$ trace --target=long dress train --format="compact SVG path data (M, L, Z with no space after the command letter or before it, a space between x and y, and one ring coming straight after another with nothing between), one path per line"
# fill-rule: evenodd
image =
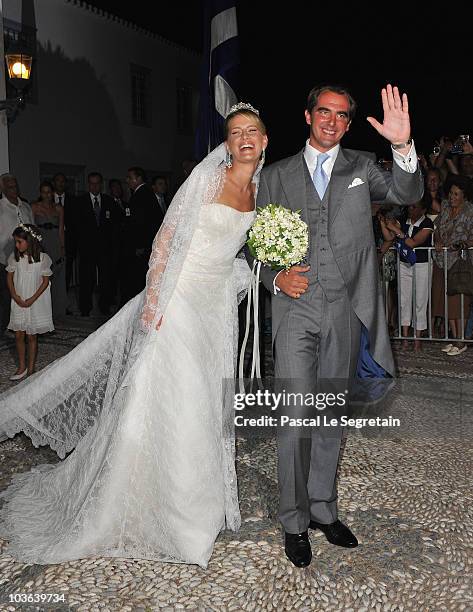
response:
M192 563L206 567L219 531L226 526L236 530L240 524L234 460L234 440L227 426L228 403L223 396L222 380L234 377L237 334L237 294L250 279L246 261L236 258L256 213L242 213L223 204L214 203L200 208L196 230L159 331L152 332L152 340L144 344L137 329L143 305L143 294L138 295L105 324L70 353L0 397L0 439L24 430L36 444L50 444L61 456L77 447L64 461L55 466L43 466L29 473L17 476L2 496L6 500L0 512L0 535L11 542L5 553L25 562L52 563L92 556L115 556Z

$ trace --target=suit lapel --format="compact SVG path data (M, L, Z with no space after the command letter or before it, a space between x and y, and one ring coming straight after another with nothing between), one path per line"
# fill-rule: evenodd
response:
M329 226L332 224L337 215L347 193L347 190L352 178L354 164L346 159L342 148L340 148L331 176L329 186L329 202L328 206L329 218Z
M301 210L301 218L308 223L307 199L305 173L303 151L291 159L286 167L279 169L280 179L281 185L287 200L292 210Z

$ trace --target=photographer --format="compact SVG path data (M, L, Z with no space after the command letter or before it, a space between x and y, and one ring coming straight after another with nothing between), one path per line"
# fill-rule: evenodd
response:
M453 176L461 175L466 176L469 180L473 180L473 159L470 158L473 154L473 147L469 141L469 134L464 134L459 136L455 141L448 137L444 136L439 139L439 145L434 147L434 151L438 153L434 159L433 166L439 169L442 174L443 181L446 187L447 193L450 188Z
M473 145L468 141L464 144L462 153L458 156L459 158L459 174L467 178L471 181L470 188L473 186Z

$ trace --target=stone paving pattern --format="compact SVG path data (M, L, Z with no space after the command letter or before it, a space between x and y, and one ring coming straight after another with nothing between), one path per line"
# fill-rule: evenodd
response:
M138 612L156 610L254 611L265 610L391 611L400 610L433 611L473 610L473 497L472 490L473 456L472 429L473 347L454 359L440 352L440 343L425 345L421 355L394 346L401 384L394 394L392 408L403 417L403 427L388 436L350 429L346 437L339 469L339 516L351 526L361 545L350 551L329 545L321 533L310 532L314 557L309 569L297 569L285 558L277 515L276 445L274 439L239 440L237 465L243 525L239 533L225 532L218 538L208 569L178 564L162 564L145 560L91 559L47 566L21 564L6 556L0 558L0 610L74 610L85 612L100 610ZM38 464L59 461L50 448L35 449L23 434L0 444L0 490L7 486L11 474L25 471ZM40 339L38 369L69 351L102 322L97 317L86 320L72 317L57 326L57 331ZM0 392L11 385L7 378L14 370L14 346L11 337L0 342ZM64 594L65 601L56 604L10 603L10 595L52 593ZM268 350L267 369L271 368ZM0 541L0 551L7 543Z

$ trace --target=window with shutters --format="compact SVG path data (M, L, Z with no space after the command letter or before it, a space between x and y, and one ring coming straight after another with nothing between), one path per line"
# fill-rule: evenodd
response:
M130 68L131 76L131 98L132 122L136 125L151 127L151 101L150 97L151 87L151 71L144 67L133 64L132 63Z
M196 127L199 96L197 91L190 85L178 79L176 83L176 99L177 121L177 132L181 135L192 135Z

